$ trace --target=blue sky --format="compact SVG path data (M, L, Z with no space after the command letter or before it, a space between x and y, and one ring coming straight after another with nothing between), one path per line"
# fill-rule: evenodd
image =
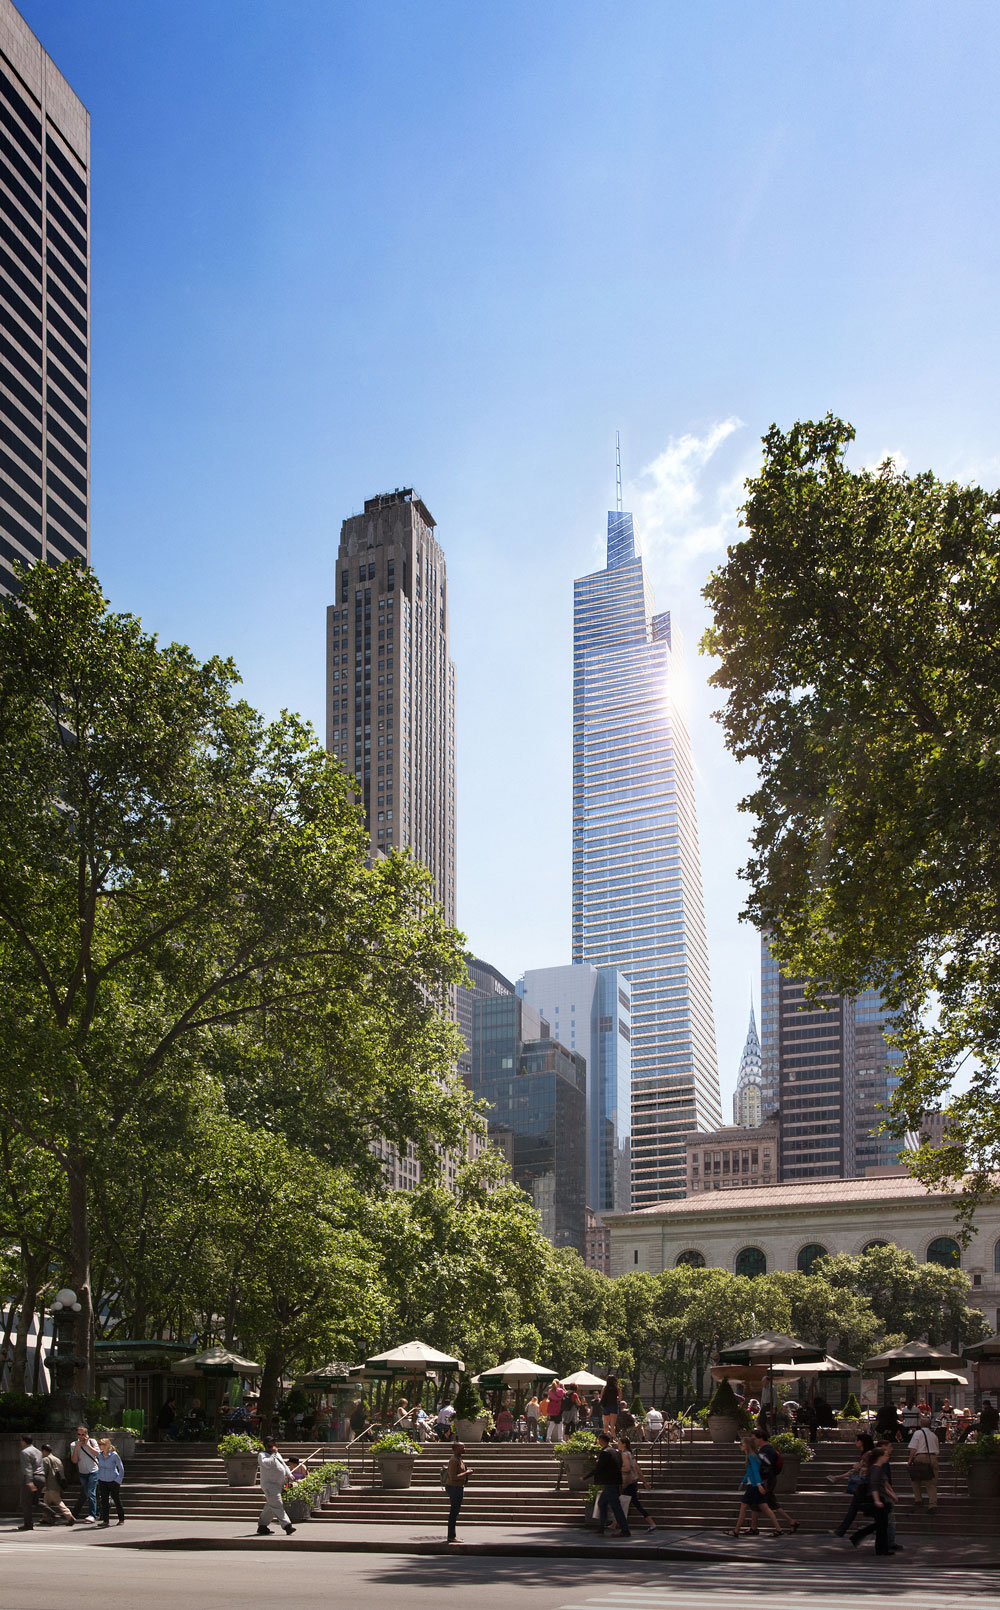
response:
M896 452L910 467L997 482L998 7L973 0L835 3L470 3L344 4L337 0L23 0L23 14L91 110L93 180L93 561L113 601L163 635L236 656L248 696L269 711L294 707L322 727L324 622L340 520L376 491L413 484L432 510L447 557L459 695L459 919L474 949L509 973L569 959L572 578L597 566L614 485L614 430L621 430L627 506L637 515L661 608L671 608L687 640L711 958L724 1100L732 1087L745 1031L749 975L758 976L756 936L737 922L746 826L735 805L749 783L725 755L696 645L705 620L699 587L734 535L739 491L768 425L835 410L858 426L858 463Z

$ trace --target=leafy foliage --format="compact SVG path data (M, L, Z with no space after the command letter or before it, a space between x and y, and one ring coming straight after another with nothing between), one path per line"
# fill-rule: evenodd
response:
M948 1098L947 1144L922 1149L915 1166L926 1182L946 1184L965 1175L967 1213L1000 1176L1000 736L1000 493L940 481L929 472L909 477L887 462L877 470L850 471L844 461L854 428L829 416L766 433L762 471L748 485L742 520L747 532L704 588L715 618L702 647L721 661L710 681L727 694L721 717L730 751L756 768L757 785L741 806L755 817L746 916L768 935L783 968L850 994L878 986L891 1007L905 1060L894 1109L897 1126L918 1129L923 1111ZM969 1081L961 1095L950 1092L955 1069L964 1065Z

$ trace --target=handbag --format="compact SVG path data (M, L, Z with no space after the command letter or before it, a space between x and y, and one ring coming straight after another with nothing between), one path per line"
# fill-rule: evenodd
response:
M921 1430L925 1443L925 1451L929 1457L923 1458L911 1455L909 1462L909 1471L912 1481L919 1483L929 1482L934 1480L936 1476L935 1468L929 1456L929 1446L926 1431Z

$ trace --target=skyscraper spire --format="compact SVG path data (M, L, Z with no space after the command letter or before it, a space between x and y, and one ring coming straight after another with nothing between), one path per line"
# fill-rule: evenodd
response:
M747 1035L740 1063L737 1084L733 1099L734 1111L734 1122L741 1127L756 1128L761 1124L763 1117L761 1083L762 1066L760 1044L757 1031L751 985L750 1017Z
M620 515L623 507L622 494L621 460L620 455L620 433L616 431L616 479L617 511Z

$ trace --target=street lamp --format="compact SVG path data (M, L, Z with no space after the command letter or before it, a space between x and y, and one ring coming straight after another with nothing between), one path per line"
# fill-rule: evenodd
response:
M61 1288L49 1307L53 1318L53 1348L46 1361L50 1368L53 1389L50 1400L49 1429L55 1430L70 1429L78 1422L83 1408L83 1396L73 1391L74 1369L85 1362L74 1351L75 1316L82 1311L82 1306L72 1288Z

